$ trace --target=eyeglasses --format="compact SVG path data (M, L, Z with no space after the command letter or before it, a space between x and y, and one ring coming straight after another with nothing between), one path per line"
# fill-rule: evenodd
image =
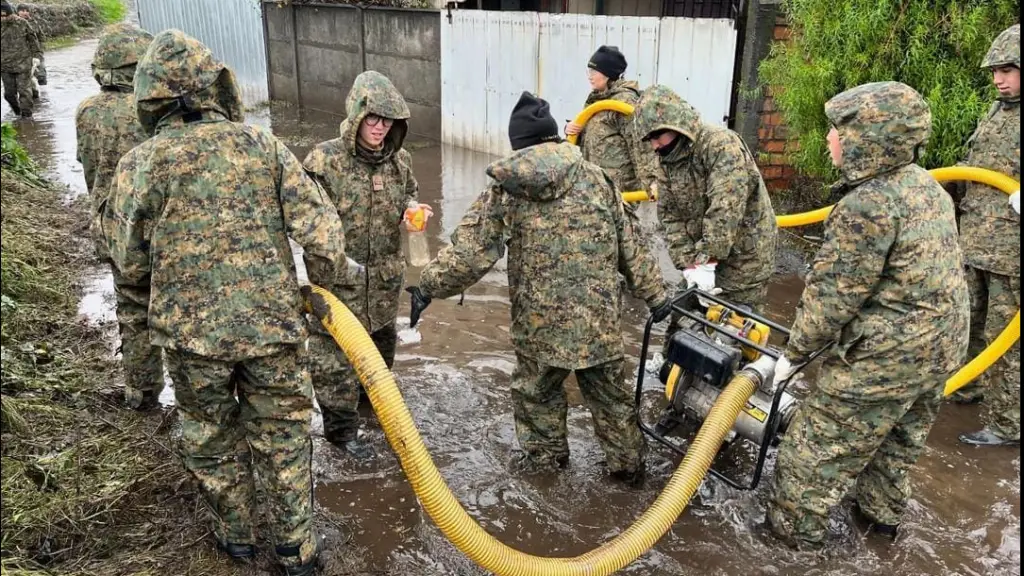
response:
M375 126L383 122L383 127L389 128L394 124L394 120L389 118L385 118L372 114L365 117L365 123L369 126Z

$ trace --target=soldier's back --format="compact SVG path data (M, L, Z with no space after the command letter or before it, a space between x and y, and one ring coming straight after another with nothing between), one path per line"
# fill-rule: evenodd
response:
M162 211L155 219L151 245L153 291L150 308L150 324L162 342L207 358L237 360L275 353L281 345L295 345L304 334L298 286L278 193L277 139L260 128L221 120L208 112L194 122L174 121L124 158L122 166L133 174L135 189L144 190Z

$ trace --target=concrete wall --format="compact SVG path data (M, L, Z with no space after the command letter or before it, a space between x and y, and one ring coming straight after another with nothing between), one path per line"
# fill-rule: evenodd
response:
M377 8L361 8L339 5L281 5L269 0L263 4L268 63L268 80L271 98L294 103L308 108L344 115L344 100L356 76L366 70L376 70L389 77L404 96L412 113L410 128L413 134L440 140L441 134L440 15L438 11Z

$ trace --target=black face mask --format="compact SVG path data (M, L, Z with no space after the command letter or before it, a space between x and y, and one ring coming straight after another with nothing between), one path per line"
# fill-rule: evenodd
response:
M666 145L661 147L656 150L657 154L663 157L669 156L671 154L678 148L682 145L683 140L685 140L685 137L681 135L677 135L677 137L670 143Z

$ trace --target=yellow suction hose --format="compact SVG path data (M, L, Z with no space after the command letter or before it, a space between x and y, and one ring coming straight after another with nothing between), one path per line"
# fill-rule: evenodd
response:
M445 482L434 464L403 400L393 377L369 336L354 315L329 292L314 286L303 290L308 305L350 360L365 388L386 436L424 508L443 533L458 549L484 569L499 576L605 576L625 567L654 545L672 526L701 484L722 444L742 409L757 387L756 379L741 372L721 394L682 462L659 497L637 522L611 541L588 553L572 558L551 558L528 555L507 546L490 535L467 514Z
M634 107L627 103L614 100L601 100L588 106L574 118L574 123L580 126L585 126L590 119L598 113L606 111L611 111L627 115L632 115L634 111ZM657 197L649 194L647 191L640 190L638 191L627 191L622 193L623 201L627 203L637 203L649 201L657 201ZM566 140L575 145L578 141L578 135L569 135Z

